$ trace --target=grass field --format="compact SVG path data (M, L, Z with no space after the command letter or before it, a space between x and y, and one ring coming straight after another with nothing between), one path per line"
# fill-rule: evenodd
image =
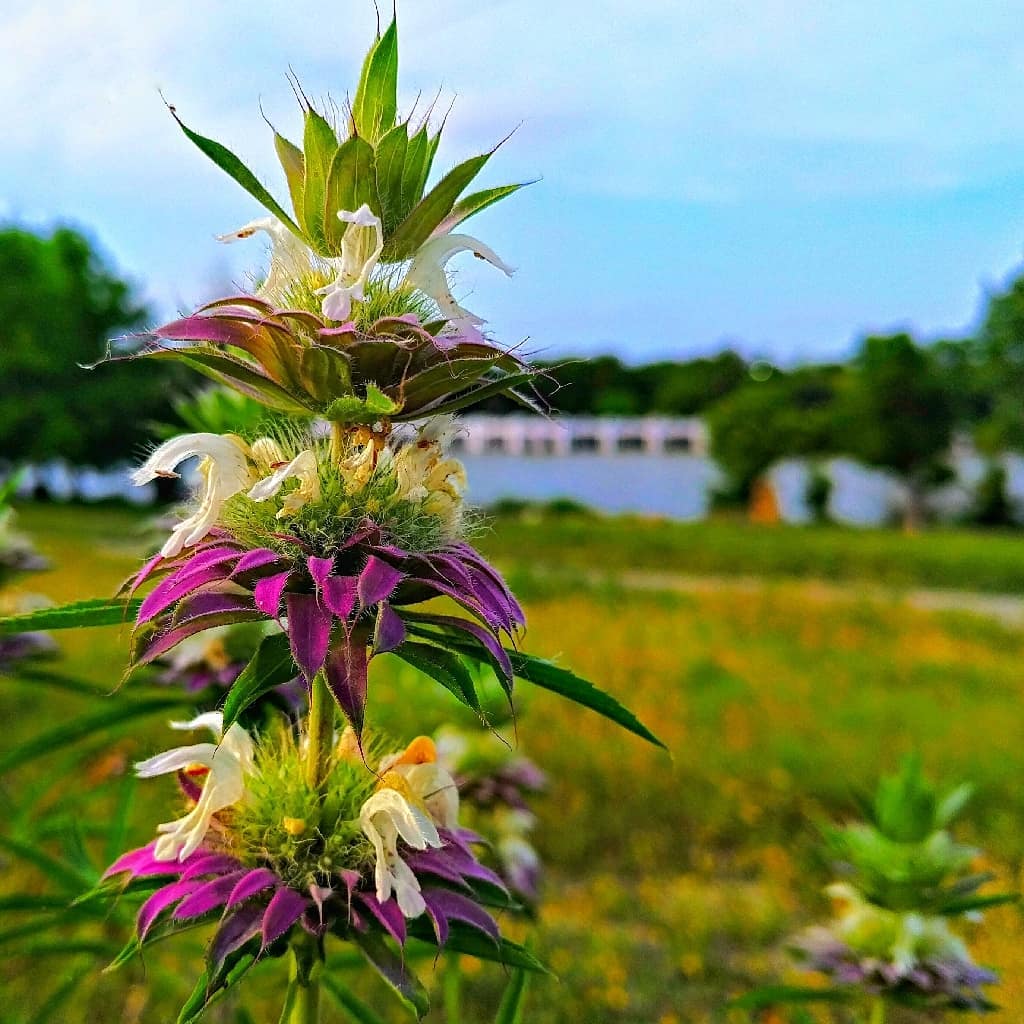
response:
M853 794L917 747L935 777L978 784L964 836L984 847L1003 885L1019 885L1024 861L1024 720L1020 714L1024 632L965 611L922 611L886 594L878 585L1019 593L1024 585L1024 540L953 532L915 537L825 529L754 529L738 524L686 525L575 518L541 522L499 520L479 543L514 580L530 619L525 649L561 660L626 701L669 745L671 758L577 708L540 693L524 693L520 743L552 776L552 789L539 804L538 846L551 869L536 942L561 979L534 984L527 1007L527 1024L674 1024L745 1019L722 1011L726 998L785 975L784 936L827 911L820 891L831 875L816 853L816 824L854 812ZM27 956L33 934L12 934L30 919L12 914L0 927L8 1005L27 1023L65 971L84 971L71 1024L88 1021L165 1021L190 982L189 945L167 949L168 974L136 966L112 975L94 976L95 959L85 952L68 966ZM131 568L143 547L139 515L121 510L25 508L20 519L56 567L29 581L30 588L62 601L108 593ZM114 751L82 748L58 780L56 764L43 757L3 780L5 800L14 808L30 792L76 809L87 846L92 822L109 815L126 784L121 774L131 758L167 745L158 715L126 730ZM999 1024L1020 1021L1024 997L1024 930L1016 908L993 911L972 939L976 956L1001 971ZM70 718L96 701L5 679L0 694L5 747ZM419 682L379 659L371 679L371 716L419 732L455 710L433 698L412 719ZM112 629L60 637L68 658L59 670L110 686L124 662L124 637ZM468 976L463 1021L489 1021L504 979L498 968L484 967ZM154 782L136 792L126 826L129 840L143 841L168 808L166 790ZM273 1018L272 969L245 1000L258 1024ZM40 890L41 876L10 864L0 885L5 893ZM683 592L661 583L673 574L714 576L715 584ZM364 993L382 1012L392 1013L374 981ZM816 577L841 582L823 599ZM644 571L655 574L649 587L633 586Z

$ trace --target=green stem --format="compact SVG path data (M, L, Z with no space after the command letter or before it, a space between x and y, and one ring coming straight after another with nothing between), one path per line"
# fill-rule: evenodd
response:
M294 940L292 948L293 956L285 1004L281 1018L281 1024L320 1024L320 976L322 968L322 959L318 943L309 935L303 934Z
M449 954L445 960L445 967L443 977L443 994L446 1024L461 1024L461 982L462 978L457 954Z
M307 733L308 744L306 754L306 764L305 781L311 790L320 790L327 774L333 742L335 722L335 700L328 687L322 669L314 679L311 688Z
M869 1024L885 1024L886 1010L884 1001L880 996L873 1003L869 1020Z

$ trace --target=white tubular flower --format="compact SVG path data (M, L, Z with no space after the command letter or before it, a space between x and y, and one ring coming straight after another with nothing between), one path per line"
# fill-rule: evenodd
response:
M450 830L458 828L459 798L458 789L451 775L438 761L437 747L429 736L420 736L413 740L403 752L384 758L379 767L386 780L389 776L397 775L403 780L414 800L425 808L433 821L438 827Z
M405 284L419 289L435 300L444 318L461 326L478 326L486 322L464 308L453 298L445 268L450 259L458 253L467 251L491 264L510 277L514 272L513 268L502 261L492 249L473 237L465 234L448 234L430 238L417 250L405 277Z
M364 203L355 212L343 210L337 212L338 219L349 224L343 237L341 255L338 259L328 261L339 270L336 280L316 293L324 296L321 309L326 318L336 321L344 321L349 318L353 301L365 301L365 286L385 246L381 219Z
M247 732L235 722L224 734L222 712L208 712L188 722L171 724L173 728L183 730L210 728L219 743L202 743L172 749L135 765L136 774L143 779L200 766L208 769L201 795L194 808L184 818L158 825L158 831L161 835L154 847L154 859L161 861L186 860L201 844L217 812L240 801L245 793L245 775L253 769L254 745Z
M378 454L376 442L371 434L342 464L346 483L355 490L366 486L378 465Z
M257 296L277 304L282 302L289 286L309 273L313 263L311 250L283 223L275 217L264 217L251 222L236 231L218 237L219 241L229 243L250 238L261 231L271 238L271 257L267 277L256 292Z
M197 511L176 526L160 552L165 557L172 557L201 540L215 524L224 504L229 498L251 486L253 475L248 461L249 449L237 436L208 433L196 433L176 437L159 446L131 477L132 483L141 486L159 477L174 478L180 476L175 470L180 463L191 457L204 456L198 470L205 480Z
M399 497L412 501L423 501L425 511L437 516L452 530L457 528L461 514L463 494L467 482L464 467L460 461L446 456L446 450L457 431L454 418L450 416L439 416L427 422L420 430L415 439L395 453L393 462Z
M399 837L413 849L423 850L429 847L439 848L442 844L436 828L428 815L390 783L401 786L402 780L385 778L384 785L363 804L359 818L360 826L374 847L376 857L375 866L376 898L383 903L394 894L404 917L413 918L423 913L425 907L418 880L412 870L398 854L397 841Z
M293 514L307 504L319 500L321 494L318 470L315 453L307 448L288 463L255 484L248 493L247 497L254 501L262 502L278 494L285 482L294 477L299 481L299 486L284 498L276 518L283 518Z

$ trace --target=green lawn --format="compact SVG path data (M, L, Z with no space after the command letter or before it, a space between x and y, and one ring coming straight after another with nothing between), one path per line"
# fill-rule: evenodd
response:
M525 1019L531 1024L676 1024L713 1021L725 998L783 973L782 939L826 909L820 890L830 875L816 853L816 823L852 812L854 794L916 746L934 775L978 784L965 836L990 851L989 864L1010 887L1018 883L1024 863L1024 748L1020 714L1024 633L968 613L918 611L853 581L1014 592L1024 580L1024 544L1010 537L951 532L917 537L825 529L757 529L739 524L676 525L626 520L573 519L539 523L498 521L479 543L517 581L530 623L524 648L556 657L622 698L670 745L672 759L579 709L522 685L521 743L552 776L552 789L540 803L537 841L550 868L548 890L537 932L538 946L562 979L534 984ZM138 787L125 781L127 764L168 742L161 713L118 731L117 743L37 760L2 780L9 807L50 806L65 814L42 847L54 852L73 843L72 822L98 857L122 793L135 794L125 818L126 841L144 841L174 799L158 781ZM26 916L10 913L0 928L9 1003L26 1023L67 969L84 973L68 1021L164 1021L190 981L196 943L154 949L147 962L108 976L92 973L96 958L84 951L68 968L40 957ZM141 519L136 512L24 508L20 523L55 561L55 569L28 582L58 600L109 593L142 551ZM427 730L458 710L453 700L382 658L374 663L369 715L402 735ZM1011 1024L1024 1004L1024 932L1016 908L995 911L971 940L978 958L997 967L1006 979L996 998L1010 1010L990 1019ZM0 711L9 728L0 749L96 707L96 701L23 682L3 682ZM125 637L115 628L61 639L69 656L58 670L112 686L123 662ZM764 576L763 586L728 579L686 594L632 589L623 583L622 569L658 573ZM465 1024L489 1020L504 979L499 969L485 966L467 979ZM11 862L1 884L6 895L54 889L40 874ZM274 1020L273 967L245 1000L258 1023ZM851 584L827 599L799 576L845 579ZM88 932L110 942L124 939L126 923L118 916ZM389 1019L399 1020L374 981L363 993Z

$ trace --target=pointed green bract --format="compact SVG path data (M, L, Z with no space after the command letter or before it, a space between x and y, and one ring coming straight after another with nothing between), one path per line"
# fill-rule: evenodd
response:
M375 144L380 137L393 127L397 112L397 82L398 56L397 23L393 19L384 34L378 38L365 59L356 93L352 105L352 120L357 134Z
M459 196L484 166L490 157L489 153L471 158L458 165L443 178L414 208L385 243L382 259L386 261L398 261L411 258L452 209ZM425 144L427 149L424 159L428 158L430 144L428 140Z
M338 143L334 130L322 115L310 107L306 111L303 143L305 171L303 197L303 220L307 238L315 251L327 254L325 242L325 202L328 176L333 158L338 149Z
M440 647L429 644L407 642L396 648L392 653L413 667L434 679L455 695L458 699L476 712L480 713L480 704L471 675L460 657Z
M479 191L459 200L444 219L439 227L442 232L448 232L470 217L478 213L529 184L528 182L513 184L509 184Z
M305 173L305 161L303 153L298 147L275 131L274 136L275 149L285 174L294 210L300 225L305 229L303 209L303 204Z
M377 191L380 203L384 234L387 238L408 212L408 208L403 204L402 189L402 182L409 142L408 125L403 123L396 126L386 133L377 144L375 148L375 165L377 184Z
M297 234L301 234L299 227L270 193L259 181L253 173L236 155L220 143L200 135L189 128L182 122L174 109L170 108L172 114L186 136L219 167L227 173L251 195Z
M349 225L338 218L338 211L355 211L365 203L378 216L380 211L380 202L378 198L374 149L366 140L354 135L338 148L332 159L327 177L325 198L323 230L326 250L331 256L340 254L343 236Z

